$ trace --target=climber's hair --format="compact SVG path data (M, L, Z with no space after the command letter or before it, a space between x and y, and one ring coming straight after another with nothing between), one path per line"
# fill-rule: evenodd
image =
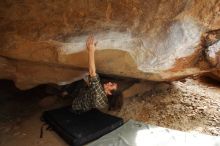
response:
M113 90L111 91L112 95L107 95L109 106L108 110L115 110L113 111L117 110L120 110L121 109L123 104L123 100L122 93L120 91L116 90Z

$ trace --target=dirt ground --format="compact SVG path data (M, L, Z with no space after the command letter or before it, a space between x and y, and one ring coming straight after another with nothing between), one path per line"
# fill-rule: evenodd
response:
M175 81L170 84L163 83L154 85L152 87L149 91L147 91L140 95L137 94L135 97L129 97L124 100L125 102L123 108L120 112L112 112L112 114L122 117L125 119L133 119L145 122L149 124L157 125L162 127L166 127L183 131L197 131L205 134L220 136L220 87L220 83L215 82L206 78L194 79L188 78L181 81Z
M143 82L134 84L123 92L124 96L124 105L121 111L113 112L107 112L110 114L116 115L124 118L124 120L132 119L159 126L185 131L195 131L207 134L220 136L220 83L206 78L188 78L181 81L176 81L169 83L159 83ZM40 134L40 130L42 123L40 120L41 113L45 110L63 106L67 104L71 104L71 99L45 95L38 92L42 89L32 90L30 94L25 92L21 94L20 92L12 88L6 88L6 84L0 84L0 95L2 96L0 99L0 145L3 146L64 146L68 145L52 131L44 131L44 138L39 138Z

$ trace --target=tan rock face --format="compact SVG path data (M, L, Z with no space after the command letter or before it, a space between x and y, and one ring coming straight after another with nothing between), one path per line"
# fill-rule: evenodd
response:
M201 44L202 34L209 30L220 29L220 0L186 0L182 1L170 0L166 1L156 0L114 0L110 1L104 0L80 0L50 1L23 0L25 1L2 0L0 3L0 15L1 19L0 24L0 41L1 45L0 50L0 78L5 78L14 80L17 86L23 89L30 88L36 85L44 83L50 83L65 84L78 79L86 72L87 64L87 55L85 51L85 40L89 34L93 34L98 41L96 55L97 71L100 73L131 77L157 81L172 80L194 74L208 72L213 69L203 52L205 48Z
M207 48L207 58L212 65L214 66L218 66L220 61L219 59L220 57L220 41L217 41L217 42Z
M214 78L215 79L220 80L220 30L215 31L209 32L209 33L206 37L208 38L206 42L206 46L208 46L205 50L206 58L209 63L209 64L213 69L213 71L208 74L209 76Z

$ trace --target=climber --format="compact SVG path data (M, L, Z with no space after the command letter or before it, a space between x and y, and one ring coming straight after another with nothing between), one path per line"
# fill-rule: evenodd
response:
M101 84L99 76L96 72L95 59L95 41L93 36L89 36L86 43L86 47L88 52L88 56L89 64L88 63L89 69L89 75L87 76L88 80L88 85L82 88L81 88L77 95L78 96L73 97L72 108L76 113L81 113L89 110L93 108L104 109L105 109L107 106L109 110L116 110L121 108L123 102L122 101L122 96L121 92L117 91L118 87L117 83L109 82L103 84L103 87Z

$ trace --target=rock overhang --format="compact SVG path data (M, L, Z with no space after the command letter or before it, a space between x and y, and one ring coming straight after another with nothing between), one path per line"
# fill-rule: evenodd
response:
M63 84L71 82L78 79L85 74L87 66L87 58L85 50L85 40L89 34L94 34L97 41L97 48L96 57L97 69L99 73L138 78L142 79L159 81L179 79L185 76L209 72L214 68L203 54L205 48L201 44L205 32L220 28L219 17L219 2L214 0L209 2L205 1L188 0L184 1L142 1L144 0L130 1L123 0L117 1L72 1L68 0L63 2L55 1L42 2L26 1L19 3L13 1L1 2L1 8L3 21L1 23L1 37L2 46L0 50L0 54L2 57L0 77L14 80L17 85L21 88L29 88L39 84L51 82L59 84Z

